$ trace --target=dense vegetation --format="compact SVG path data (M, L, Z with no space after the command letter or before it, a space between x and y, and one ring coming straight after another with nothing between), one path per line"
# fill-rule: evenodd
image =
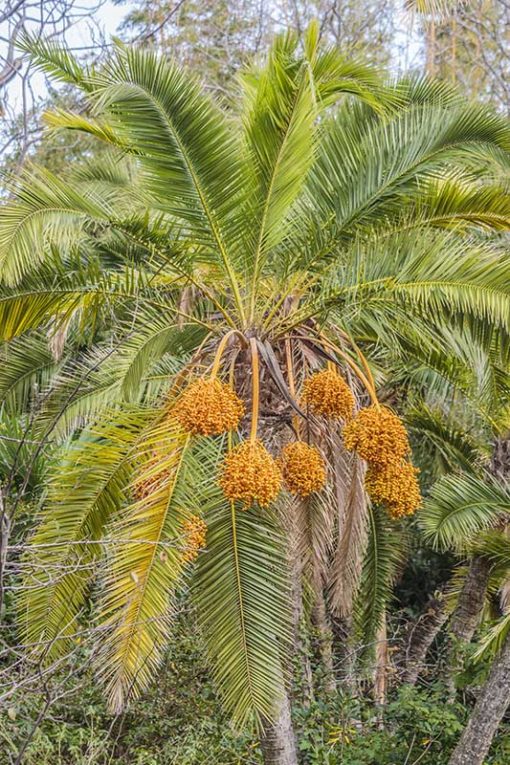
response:
M190 70L151 45L114 45L102 59L85 65L66 48L26 34L21 44L37 67L66 88L44 119L51 132L29 163L9 177L0 219L1 413L0 676L2 763L186 763L503 765L510 755L510 733L504 718L510 698L510 547L508 542L510 263L508 255L510 124L504 114L445 81L415 74L394 80L370 62L347 55L313 22L305 30L280 34L258 60L210 69L211 96ZM45 146L65 148L54 166ZM250 41L249 21L234 34Z

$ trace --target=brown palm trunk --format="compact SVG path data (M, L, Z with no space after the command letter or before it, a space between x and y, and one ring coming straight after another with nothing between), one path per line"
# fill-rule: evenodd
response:
M431 597L424 612L414 624L410 631L407 643L402 681L411 685L415 685L419 676L423 669L427 654L436 636L448 618L443 595L441 594Z
M470 719L450 760L449 765L482 765L488 752L497 729L510 703L510 635L506 640L503 648L499 656L495 660L488 679L476 703Z
M276 722L272 723L266 723L262 734L260 740L263 757L264 765L297 765L297 754L295 738L290 713L290 706L288 697L285 693L280 709L280 713Z
M464 649L471 641L480 621L484 605L491 569L491 565L488 560L480 556L474 556L471 560L467 574L455 609L450 622L450 633L453 639L449 649L447 684L451 700L455 697L455 677L462 665Z
M450 626L450 632L459 643L466 643L470 642L479 623L483 609L492 564L486 559L480 556L474 556L471 560L468 572L461 591L457 605L453 613Z

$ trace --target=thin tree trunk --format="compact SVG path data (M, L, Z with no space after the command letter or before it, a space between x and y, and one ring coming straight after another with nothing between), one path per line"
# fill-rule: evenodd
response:
M295 737L292 724L290 712L290 705L286 693L282 702L278 719L275 723L266 723L260 740L263 757L264 765L298 765Z
M444 598L441 593L430 598L425 611L414 624L410 632L407 644L404 669L401 681L414 686L424 666L427 654L435 638L448 618L448 614L446 610Z
M387 622L385 614L381 625L376 636L375 664L374 671L374 698L378 707L382 707L386 704L387 688L387 677L389 660L387 634Z
M449 765L482 765L488 752L497 729L510 703L510 635L506 640L500 655L495 658L492 669L481 694L478 698L470 719L450 760Z

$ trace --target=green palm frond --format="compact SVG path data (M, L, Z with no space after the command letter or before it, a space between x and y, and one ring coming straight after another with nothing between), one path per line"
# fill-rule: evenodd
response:
M240 725L254 719L259 725L264 718L273 719L284 687L291 633L289 600L290 590L283 536L271 515L253 508L247 511L228 505L211 476L211 463L203 460L204 480L196 484L208 487L206 519L208 523L207 549L199 559L194 584L194 596L198 611L199 621L209 655L213 663L213 672L227 709Z
M97 658L97 665L112 711L119 712L130 698L137 695L147 685L157 667L168 631L170 611L170 599L183 567L182 555L183 541L182 521L187 517L187 510L179 494L179 486L183 479L183 469L191 438L182 432L168 417L163 417L158 424L148 430L138 444L140 456L145 463L137 473L135 486L149 484L151 488L122 511L122 515L115 519L109 531L112 542L104 571L101 597L97 607L97 621L101 628L100 649Z
M497 623L492 626L482 638L476 650L470 659L475 663L479 663L495 657L500 651L505 643L510 632L510 613L500 619Z
M240 194L246 193L246 168L240 157L239 145L224 116L211 99L204 95L192 76L152 52L132 49L118 52L116 58L109 63L105 75L98 78L94 98L94 108L97 113L105 113L122 140L137 146L147 188L154 194L157 206L192 226L195 239L218 254L220 263L234 291L238 308L242 310L238 283L233 264L239 233L237 224L232 228L233 213L242 201Z
M0 416L0 473L3 484L11 486L11 493L14 497L17 489L23 488L30 496L35 496L40 492L44 491L48 481L48 475L52 468L57 457L56 450L53 444L47 443L41 448L40 442L33 440L30 424L26 416L19 417L15 413L9 414L5 409Z
M0 230L0 277L3 282L12 285L18 283L25 274L52 255L52 245L62 254L76 248L86 240L86 227L108 222L113 216L115 190L99 195L90 189L82 191L43 168L30 168L15 186L16 200L3 206Z
M426 178L421 182L420 195L416 202L416 211L410 210L410 216L416 218L415 226L432 225L444 227L454 226L458 230L461 224L494 230L508 230L510 223L510 196L506 188L496 183L490 183L488 178L481 182L469 172L458 169L454 172L445 171L430 179Z
M30 54L35 67L57 80L68 84L75 85L86 91L92 88L89 78L91 73L82 63L78 61L69 48L53 41L45 40L39 36L31 35L26 32L17 39L17 47Z
M77 359L71 359L53 379L52 390L47 394L38 414L35 425L40 434L50 429L55 437L61 437L99 416L101 412L127 402L141 402L150 405L167 391L182 363L188 356L206 337L208 330L196 324L176 326L171 313L140 308L138 314L138 329L131 331L128 324L119 323L119 331L124 333L118 339L105 345L96 344L90 352ZM165 362L164 373L157 376L158 366Z
M433 451L439 458L444 471L451 471L461 469L467 472L473 472L483 464L483 460L487 455L480 442L456 423L447 420L443 411L434 409L422 403L411 408L406 411L406 422L419 440L422 447L424 441L429 443Z
M478 536L473 546L474 553L481 555L490 560L493 565L493 573L497 576L507 578L510 570L510 540L505 531L495 530L484 532Z
M507 515L510 509L510 495L498 482L491 480L489 476L484 479L471 475L452 475L439 480L433 487L423 509L419 513L419 521L426 538L435 548L446 549L463 550L474 541L479 533L495 525Z
M103 554L102 539L106 525L126 500L126 489L134 466L135 456L132 451L141 432L147 425L147 410L127 410L123 412L112 413L109 420L84 432L68 451L64 461L55 466L49 485L47 502L40 514L40 522L28 545L25 586L19 607L22 618L23 638L29 643L40 643L47 658L65 654L79 628L79 619L85 603L90 582L95 572L96 562Z
M369 527L368 542L363 565L359 590L355 601L354 616L355 631L361 643L365 648L365 653L372 653L376 636L381 624L386 608L392 598L392 586L399 569L402 566L405 554L405 541L401 533L390 520L382 509L371 506L369 510Z
M2 361L2 366L0 370L0 405L12 414L25 412L34 402L34 396L40 391L45 389L60 367L60 363L56 361L49 347L48 339L40 335L30 335L22 338L18 338L3 346L1 351Z
M446 169L472 167L474 162L490 159L507 165L510 146L510 131L506 120L487 109L473 105L448 108L428 104L404 110L391 119L367 122L360 110L357 120L352 117L345 119L340 111L325 130L320 152L309 181L310 202L316 209L319 204L324 221L334 217L336 230L335 239L340 241L362 227L381 225L400 218L404 201L405 207L422 198L424 181L436 179L440 183ZM491 203L507 215L506 197L490 196L489 191L480 190L479 206L488 216ZM452 186L443 185L441 198L435 186L436 207L441 199L445 211L454 219L454 205L447 205L448 195L452 195ZM457 189L457 198L464 206L473 208L478 199L466 189Z

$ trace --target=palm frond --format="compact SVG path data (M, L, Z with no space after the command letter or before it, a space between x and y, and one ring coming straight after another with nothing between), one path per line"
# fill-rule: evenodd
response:
M188 514L179 494L183 468L191 438L182 432L168 416L164 416L154 427L148 429L138 444L142 465L136 476L136 485L150 484L149 493L130 504L110 527L112 546L104 572L101 598L97 607L97 622L102 629L96 664L112 710L119 713L129 698L136 697L151 679L158 664L168 633L171 595L182 572L183 529L181 524Z
M74 250L86 239L86 225L106 224L113 216L115 191L99 195L90 189L82 191L53 174L47 169L33 167L25 171L21 179L16 179L13 199L3 206L0 229L0 277L3 282L12 285L18 283L27 272L33 271L38 264L56 255L51 247L57 248L61 254Z
M12 414L25 412L34 401L35 394L44 390L61 365L55 359L49 347L48 339L40 335L30 335L22 338L18 338L3 346L1 351L2 359L2 366L0 370L0 406L4 406L6 411Z
M79 619L85 603L90 582L95 572L96 562L104 552L101 543L107 523L126 500L125 490L129 482L135 459L132 450L147 422L147 410L128 410L111 414L110 420L87 431L70 447L65 459L55 467L49 483L48 497L40 513L39 524L29 542L24 587L19 608L22 620L22 630L25 641L40 647L47 658L64 655L79 627Z
M348 461L343 489L343 501L338 508L338 539L332 565L329 574L330 583L329 587L331 604L334 610L342 617L352 617L353 606L360 584L367 544L369 527L369 513L368 502L364 486L364 466L358 458L344 455L344 461ZM335 481L340 480L340 466L336 463Z
M369 507L369 528L368 543L364 560L360 586L355 603L354 617L355 629L365 653L372 653L375 638L380 627L388 604L392 596L392 587L397 573L402 564L405 550L403 537L401 531L397 530L384 511L377 507Z
M68 84L75 85L86 91L92 88L89 78L91 73L82 63L78 61L69 48L61 44L25 32L17 41L17 46L29 54L35 67L57 80Z
M501 650L506 641L510 631L510 613L500 619L496 624L494 624L482 638L476 650L471 657L472 662L479 663L494 658Z
M487 456L480 441L454 421L448 421L445 417L444 412L438 408L434 409L422 402L408 409L405 416L406 422L423 447L424 441L429 443L431 448L440 460L443 471L451 471L461 469L467 472L475 472L483 463L483 459Z
M488 476L484 479L471 475L452 475L439 480L433 487L419 515L419 521L426 538L435 548L461 550L474 541L479 533L497 524L510 511L510 495L501 485Z
M290 592L284 539L272 516L254 508L244 511L227 504L211 476L211 465L204 460L206 471L206 483L209 493L206 516L208 524L207 551L199 558L194 585L194 594L201 628L209 655L213 663L213 672L226 708L240 725L252 720L261 723L262 719L274 719L284 687L291 629L289 602Z

